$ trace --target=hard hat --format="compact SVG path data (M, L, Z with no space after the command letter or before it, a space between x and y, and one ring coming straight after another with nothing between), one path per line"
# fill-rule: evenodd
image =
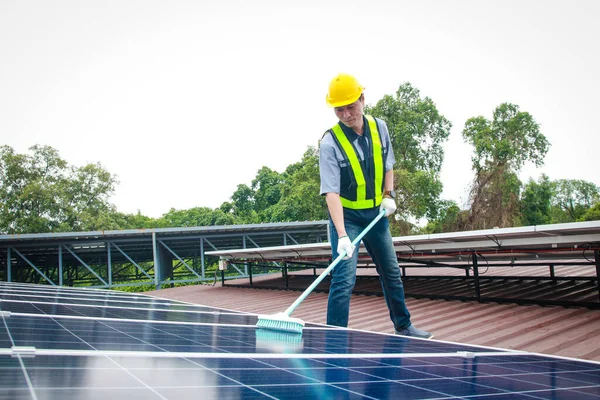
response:
M344 73L340 73L330 82L328 95L326 97L327 104L332 107L341 107L352 103L359 99L364 90L364 87L362 87L354 76Z

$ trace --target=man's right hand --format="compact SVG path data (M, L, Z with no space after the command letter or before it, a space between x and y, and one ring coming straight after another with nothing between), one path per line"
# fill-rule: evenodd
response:
M337 249L338 254L342 254L342 252L346 251L346 256L343 257L344 260L347 260L351 258L355 248L352 244L348 236L344 236L340 238L339 237Z

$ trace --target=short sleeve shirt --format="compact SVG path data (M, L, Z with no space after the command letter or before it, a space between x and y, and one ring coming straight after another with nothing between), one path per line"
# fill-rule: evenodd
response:
M329 130L321 140L319 150L320 180L321 180L320 193L322 195L329 193L340 193L341 178L340 165L349 161L344 159L342 151L338 147ZM395 163L395 159L386 123L382 119L375 118L380 133L382 149L385 155L384 163L386 172L392 169ZM353 130L340 122L340 125L357 151L360 160L364 160L364 155L358 143L358 139L361 135L356 134ZM363 115L365 130L369 129L368 122ZM369 136L364 131L365 137ZM368 143L369 147L373 144Z

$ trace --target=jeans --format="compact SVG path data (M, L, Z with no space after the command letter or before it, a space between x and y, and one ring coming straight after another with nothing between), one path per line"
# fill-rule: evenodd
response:
M383 216L362 239L368 252L375 264L392 322L396 330L401 330L411 325L409 312L405 303L404 289L399 266L394 248L387 218ZM331 272L331 281L328 299L327 316L327 324L344 327L348 325L351 294L355 285L359 245L349 260L342 260ZM379 207L371 209L361 210L344 210L345 229L352 242L378 214ZM333 260L338 256L337 250L338 236L332 220L330 218L330 234Z

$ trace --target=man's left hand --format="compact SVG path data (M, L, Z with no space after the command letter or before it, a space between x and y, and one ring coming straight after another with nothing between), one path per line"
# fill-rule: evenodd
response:
M384 197L380 205L380 211L385 209L386 213L386 217L392 214L396 211L397 207L394 199L389 197Z

